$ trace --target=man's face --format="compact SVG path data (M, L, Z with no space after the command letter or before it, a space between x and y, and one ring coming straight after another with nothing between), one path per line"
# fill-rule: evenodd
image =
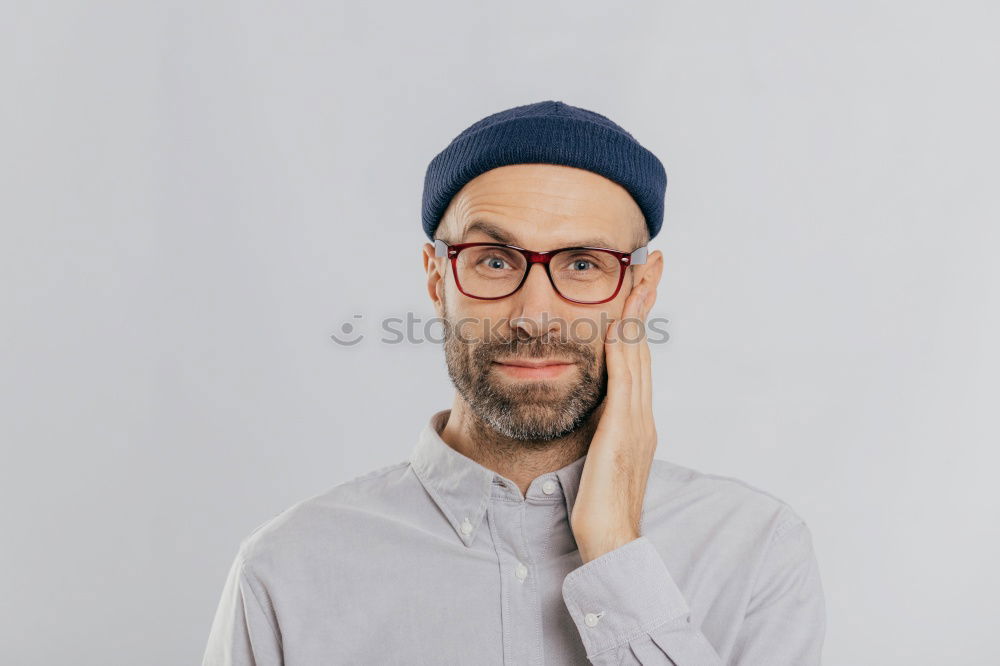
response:
M432 244L424 247L429 292L448 327L445 348L448 372L460 395L482 421L504 436L527 442L544 442L566 436L583 425L607 395L604 344L608 321L620 316L627 296L648 266L661 260L658 252L652 253L646 265L628 268L619 294L608 303L585 305L568 301L557 295L542 265L533 265L519 291L498 300L478 300L460 293L448 259L435 257ZM645 221L637 204L623 187L599 175L585 170L549 164L526 164L500 167L471 180L452 200L435 235L451 244L463 242L502 242L537 251L584 245L630 252L645 243Z

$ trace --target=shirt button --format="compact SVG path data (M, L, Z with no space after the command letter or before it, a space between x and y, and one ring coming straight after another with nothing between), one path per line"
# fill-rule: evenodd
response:
M588 627L593 627L597 625L599 621L599 617L593 613L586 613L584 620Z
M518 563L515 569L515 575L518 579L523 581L528 575L528 568L522 563Z
M556 484L554 480L548 479L542 486L542 490L546 495L550 495L555 492Z
M470 521L466 517L462 523L460 529L463 535L467 536L471 534L473 527Z

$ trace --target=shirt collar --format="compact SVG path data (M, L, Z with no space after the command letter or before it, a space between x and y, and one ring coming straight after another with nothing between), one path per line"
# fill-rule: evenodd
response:
M507 492L520 497L520 491L514 482L489 469L454 449L439 436L450 415L451 409L436 412L422 430L410 458L411 468L466 546L471 546L483 522L489 502L497 485L503 483L507 485ZM550 499L558 494L563 495L567 516L571 516L586 455L558 470L541 475L532 481L526 494L528 498Z

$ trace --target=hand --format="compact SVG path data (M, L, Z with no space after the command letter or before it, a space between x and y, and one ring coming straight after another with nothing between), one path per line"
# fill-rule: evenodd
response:
M589 448L570 522L583 562L587 562L640 537L640 521L647 483L657 444L657 437L652 410L650 353L644 323L654 300L647 286L641 285L628 295L621 319L610 322L605 341L605 354L608 377L608 389L599 422Z

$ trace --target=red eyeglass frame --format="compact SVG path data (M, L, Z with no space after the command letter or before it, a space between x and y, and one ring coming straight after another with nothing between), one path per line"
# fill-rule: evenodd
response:
M450 258L456 285L464 296L481 300L497 300L511 296L523 286L533 264L538 263L543 265L554 291L563 299L577 304L601 304L613 300L619 292L624 279L625 271L629 266L645 264L648 254L648 246L643 246L631 252L623 252L608 248L589 246L575 246L546 251L534 251L507 244L491 242L478 242L450 244L440 239L434 239L435 257L445 257ZM560 292L552 277L549 266L552 256L568 250L594 250L609 253L617 257L621 268L617 285L611 296L600 301L582 301L570 298ZM475 296L466 292L461 285L457 269L457 258L463 249L480 246L490 246L506 248L516 251L523 255L527 262L525 270L521 280L511 292L502 296L492 297Z

